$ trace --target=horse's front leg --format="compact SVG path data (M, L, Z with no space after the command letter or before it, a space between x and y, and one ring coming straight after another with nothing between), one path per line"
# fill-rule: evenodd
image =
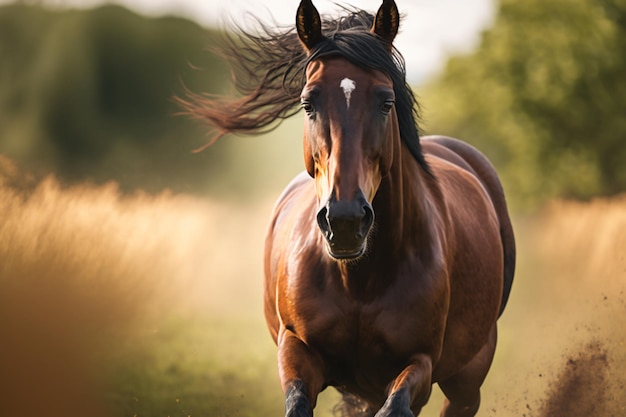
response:
M431 392L432 384L431 380L432 374L432 362L429 356L425 355L416 355L413 359L411 364L404 369L391 385L387 399L385 403L374 417L413 417L419 414L420 410L427 402Z
M279 375L285 398L286 417L311 417L319 394L325 385L324 364L319 355L308 346L291 331L283 328L278 336L278 357Z

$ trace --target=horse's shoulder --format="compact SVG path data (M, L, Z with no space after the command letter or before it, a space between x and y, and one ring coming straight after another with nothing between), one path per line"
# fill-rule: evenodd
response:
M478 179L487 190L491 198L497 194L503 196L503 191L495 169L486 156L476 148L468 143L455 138L444 136L427 136L422 138L422 145L424 150L427 155L432 155L442 159L470 173Z
M290 182L283 190L276 202L272 211L272 222L276 221L277 217L284 213L291 206L295 204L303 204L305 205L313 201L314 191L313 179L304 171L294 177Z
M470 198L470 190L478 191L479 195L485 198L486 202L498 211L497 207L504 194L495 169L487 158L478 150L470 144L454 138L443 136L427 136L422 139L422 146L427 159L432 167L436 178L444 187L443 192L451 198L450 193L460 197Z
M491 237L499 233L499 221L498 214L489 189L474 166L474 161L467 157L462 152L455 152L454 148L448 147L443 140L450 140L461 143L451 138L435 137L437 138L426 138L422 142L426 158L434 177L425 181L433 196L430 200L434 202L440 215L445 221L443 229L446 236L454 236L449 242L469 242L475 238L476 230L480 229Z
M516 254L514 233L509 215L503 188L494 167L485 155L468 143L450 137L440 136L429 136L422 138L422 145L425 153L436 157L455 165L464 171L472 174L480 183L485 190L497 215L505 259L505 266L504 277L505 285L500 313L501 314L506 304L514 275Z
M439 136L426 136L421 138L421 144L424 154L432 158L434 156L448 162L469 172L474 172L470 164L448 144L459 142L464 143L454 138Z
M278 198L277 203L279 203L285 199L292 198L294 194L299 192L305 188L313 186L313 180L304 170L294 177L284 189Z

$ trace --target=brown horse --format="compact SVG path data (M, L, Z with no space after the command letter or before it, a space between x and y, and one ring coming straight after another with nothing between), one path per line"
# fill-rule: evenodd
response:
M332 385L344 394L349 413L380 417L417 415L430 396L432 384L437 382L447 398L441 416L474 416L480 404L480 387L490 367L496 346L496 323L505 306L512 283L515 260L514 237L501 185L492 166L478 150L456 139L441 137L418 137L416 101L406 82L402 58L391 45L399 27L399 13L393 0L384 0L375 17L358 10L341 19L322 21L311 0L302 0L297 12L296 29L278 34L250 35L232 44L231 52L246 74L239 86L245 98L231 103L198 97L186 103L191 111L208 119L224 133L236 131L255 132L290 114L299 100L305 112L304 153L306 172L295 178L280 197L274 209L266 241L265 264L265 314L271 334L278 346L278 364L281 383L286 397L286 416L311 417L319 392Z

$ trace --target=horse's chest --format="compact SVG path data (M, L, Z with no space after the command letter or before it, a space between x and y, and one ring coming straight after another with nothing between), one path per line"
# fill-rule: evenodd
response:
M301 325L301 337L320 354L327 366L329 384L343 388L349 391L374 400L383 394L389 382L407 366L412 356L421 349L424 340L416 323L411 317L406 320L397 320L399 311L393 309L383 310L374 305L358 305L347 308L346 303L319 313L312 321Z
M331 268L320 270L298 270L299 274L291 276L281 303L283 323L295 332L299 338L321 355L330 373L329 379L333 385L349 387L352 392L362 392L368 396L383 392L386 386L410 361L416 353L434 353L440 348L443 338L443 323L432 318L444 316L435 309L446 304L435 301L445 296L445 292L428 280L431 275L423 271L416 272L412 269L398 267L392 284L375 287L373 291L348 288L343 277ZM391 281L390 274L383 275L372 273L357 278L386 280Z
M429 314L408 293L385 296L370 302L363 302L346 297L337 296L331 297L326 294L318 294L319 298L309 296L300 303L302 312L297 332L306 343L313 346L331 362L346 369L358 370L376 364L382 364L388 362L404 362L419 349L424 347L425 340L432 340L432 330L430 325L424 327L425 319Z

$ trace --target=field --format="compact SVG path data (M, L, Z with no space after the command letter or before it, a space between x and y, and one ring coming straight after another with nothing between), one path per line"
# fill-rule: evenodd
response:
M622 196L611 199L599 199L586 203L555 201L531 218L516 221L520 261L510 307L501 320L499 349L484 391L486 411L494 410L484 415L557 417L564 416L626 416L626 345L626 328L620 320L626 315L626 198Z
M261 299L263 237L274 196L242 206L181 195L122 194L114 184L65 187L52 177L35 181L5 159L0 159L0 416L179 416L244 417L281 415L284 408L276 374L275 349L263 322ZM574 417L583 416L605 417L626 415L626 328L622 321L626 314L626 196L583 203L554 201L536 214L514 217L518 241L518 271L509 305L500 322L499 347L484 390L480 416ZM329 390L323 394L315 415L330 416L338 395ZM436 389L423 415L437 415L442 399Z

